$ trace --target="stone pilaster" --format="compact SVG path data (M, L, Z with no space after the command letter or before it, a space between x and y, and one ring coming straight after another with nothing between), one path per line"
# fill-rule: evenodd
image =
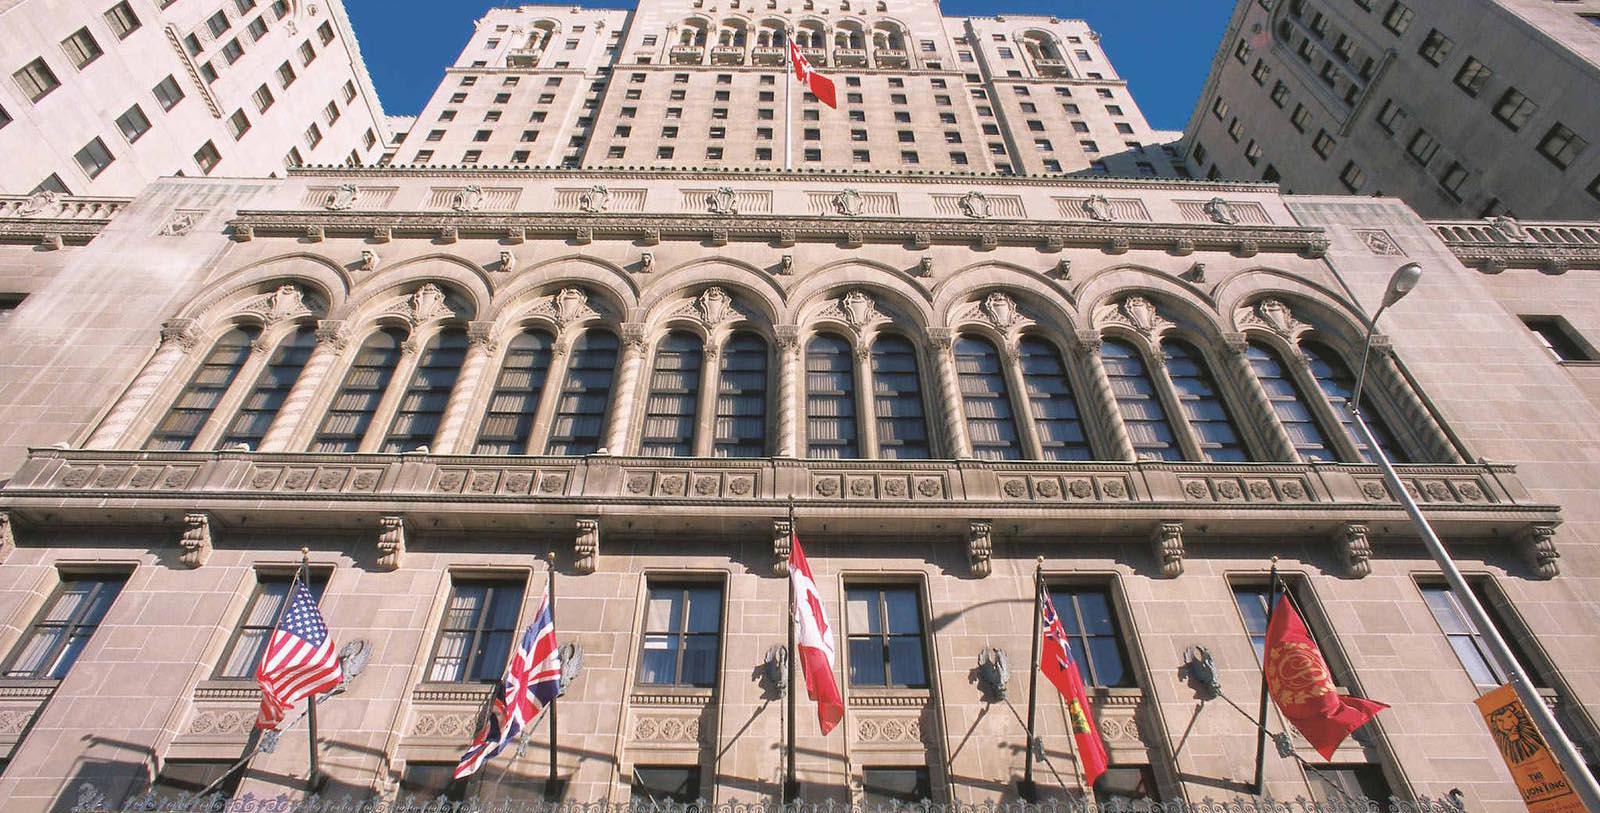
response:
M261 441L259 451L286 451L307 412L308 407L327 376L330 369L347 345L343 321L319 321L315 334L316 344L300 374L288 393L277 415Z
M971 459L973 454L965 420L964 405L953 355L954 334L950 328L930 328L929 332L944 411L943 416L949 456L959 459Z
M1089 367L1090 398L1093 405L1092 409L1104 419L1104 427L1112 447L1108 451L1117 459L1131 461L1136 459L1132 443L1125 426L1120 418L1120 409L1110 385L1100 353L1102 338L1099 332L1094 330L1080 330L1077 334L1077 340Z
M465 438L467 424L473 413L477 391L484 377L484 373L496 350L492 322L473 321L468 324L467 333L469 346L456 382L446 407L440 426L431 446L433 452L441 454L464 453L469 450L456 448Z
M778 361L777 396L777 457L798 457L801 441L799 426L799 398L801 371L798 329L793 326L784 325L776 327L777 357Z
M155 393L187 355L197 349L201 340L194 319L174 319L163 323L160 335L162 342L155 353L85 444L85 448L98 449L111 449L123 444L124 436L135 420L148 404Z

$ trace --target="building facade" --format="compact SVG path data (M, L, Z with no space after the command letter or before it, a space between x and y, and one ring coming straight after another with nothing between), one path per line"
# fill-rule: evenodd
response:
M1259 687L1264 592L1276 561L1343 690L1393 705L1326 761L1298 739L1291 760L1268 755L1265 791L1276 798L1459 798L1473 812L1523 809L1472 700L1501 680L1349 425L1347 405L1372 308L1396 265L1420 262L1425 282L1384 318L1362 409L1576 741L1595 755L1600 697L1600 526L1595 335L1600 224L1424 220L1399 200L1287 195L1264 183L1010 173L614 165L583 151L576 167L417 162L427 111L386 166L292 168L282 179L164 178L130 198L0 197L0 485L0 796L11 810L57 810L205 786L248 751L257 698L251 669L304 547L323 612L355 675L319 711L321 794L531 799L546 791L548 726L466 786L448 782L519 623L528 623L554 571L560 639L582 648L582 667L562 701L556 764L564 801L773 801L783 784L784 705L764 666L784 643L791 530L803 541L837 639L845 721L826 737L802 697L797 730L800 790L808 801L1012 802L1022 775L1035 562L1076 645L1112 766L1096 797L1189 801L1250 795L1256 728L1179 671L1194 646L1211 652L1226 697L1250 709ZM681 43L683 20L647 6L628 14L531 8L491 11L473 40L548 29L543 48L602 50L619 24L623 42ZM223 786L231 794L306 796L307 725L301 720ZM1044 798L1083 797L1064 708L1047 692L1039 704ZM1044 29L1066 51L1080 24L997 18L959 24L1013 41ZM568 84L567 67L491 69L452 67L430 111L468 75ZM596 110L608 111L631 66L615 70ZM714 94L721 66L687 71ZM645 86L680 71L651 60ZM732 70L755 89L773 70Z
M126 0L112 4L12 0L0 5L0 62L9 78L0 84L0 154L29 158L0 162L0 193L23 194L39 191L82 196L132 196L154 179L165 176L263 177L297 164L377 163L390 134L341 2L231 0L209 4L179 3L174 0Z
M1600 4L1589 0L1555 3L1532 0L1360 0L1345 2L1239 0L1185 134L1186 161L1196 176L1269 180L1298 193L1396 196L1428 218L1465 218L1509 215L1525 218L1590 219L1600 216L1600 152L1589 148L1600 135L1600 114L1590 105L1565 103L1600 93Z

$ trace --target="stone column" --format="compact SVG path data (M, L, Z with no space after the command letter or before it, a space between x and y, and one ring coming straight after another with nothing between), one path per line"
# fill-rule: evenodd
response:
M467 453L468 449L457 449L456 446L465 440L466 428L472 408L477 401L477 391L483 379L485 371L497 348L492 334L494 322L475 321L468 324L467 331L469 346L431 448L437 454Z
M1044 459L1042 440L1036 424L1024 372L1021 365L1021 354L1019 344L1014 338L999 347L1008 389L1012 394L1011 403L1023 459L1036 460Z
M871 360L870 347L865 344L858 344L853 350L855 362L854 378L856 390L857 428L858 450L861 458L872 459L879 457L877 433L876 412L872 373L870 368Z
M1121 418L1120 408L1112 391L1100 353L1102 338L1099 332L1094 330L1081 330L1076 334L1089 368L1090 395L1094 410L1103 422L1112 446L1108 451L1117 459L1131 461L1136 459L1131 441Z
M945 412L943 416L948 448L951 457L962 459L971 459L973 454L966 426L963 401L953 355L954 334L950 328L929 328L929 337L933 350L935 364Z
M1224 336L1225 348L1223 355L1229 367L1228 374L1238 382L1245 399L1245 424L1260 428L1269 460L1276 461L1300 462L1297 451L1248 359L1248 343L1244 334L1228 334Z
M1377 337L1383 340L1374 342L1373 355L1367 388L1380 383L1400 409L1404 424L1412 428L1415 438L1427 454L1426 461L1459 464L1465 461L1456 447L1399 368L1393 350L1386 337Z
M300 428L309 406L333 365L347 345L343 321L321 320L316 330L316 345L261 442L258 451L267 452L287 451L292 439Z
M713 456L716 430L716 414L721 376L720 356L722 349L716 338L707 338L703 346L702 364L696 398L695 436L690 439L692 456L706 458Z
M621 325L621 334L624 350L616 385L612 394L612 407L605 445L609 453L615 455L627 454L631 446L629 437L647 345L643 323L632 322Z
M88 449L110 449L120 445L133 422L146 407L157 390L186 356L199 346L201 338L192 319L174 319L163 323L160 334L161 342L156 352L84 445Z
M800 434L798 425L799 411L797 403L801 373L798 328L794 326L776 326L776 343L778 364L776 414L776 456L792 458L799 456Z

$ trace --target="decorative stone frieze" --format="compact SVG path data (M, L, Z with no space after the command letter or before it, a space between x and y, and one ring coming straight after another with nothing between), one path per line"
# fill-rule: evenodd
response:
M1152 544L1162 577L1175 578L1183 573L1184 568L1185 548L1183 537L1183 524L1179 522L1162 522L1157 525L1152 536Z
M185 528L180 537L179 543L182 550L179 558L181 563L190 568L202 567L210 557L213 549L213 542L209 514L205 512L187 513L183 519Z
M377 567L381 570L395 570L401 567L406 551L406 540L405 519L400 516L384 516L379 518L380 532L377 543Z
M1363 578L1371 573L1371 565L1372 548L1369 538L1367 525L1353 522L1344 524L1336 532L1333 538L1348 578Z
M1559 559L1560 555L1554 544L1555 526L1547 524L1535 524L1527 527L1519 535L1517 540L1524 556L1533 570L1542 578L1549 579L1560 575Z
M574 571L581 574L591 574L596 570L600 548L600 520L596 518L580 518L575 521L576 535L574 546Z
M971 575L980 578L988 577L992 571L992 564L991 560L993 549L991 534L992 524L987 521L976 520L969 522L967 548Z

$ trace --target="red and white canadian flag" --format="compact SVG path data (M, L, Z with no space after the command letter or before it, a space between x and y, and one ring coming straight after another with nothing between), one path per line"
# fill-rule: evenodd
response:
M808 90L820 101L832 108L837 109L835 85L832 80L816 72L795 42L791 40L789 44L791 63L796 79L806 85Z
M791 533L790 573L794 602L793 607L798 665L803 672L809 697L817 704L819 726L825 736L843 719L844 707L835 676L835 650L833 636L811 571L797 536Z

